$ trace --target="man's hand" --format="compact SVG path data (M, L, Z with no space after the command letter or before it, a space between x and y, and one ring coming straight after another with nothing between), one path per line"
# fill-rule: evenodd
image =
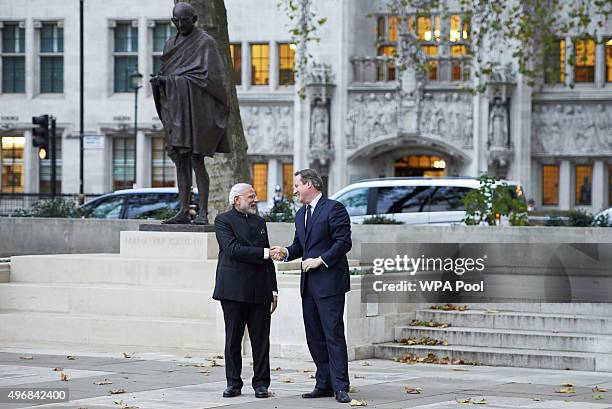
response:
M164 76L152 74L150 74L150 82L152 85L153 86L162 86L166 80L166 77Z
M273 296L273 302L271 304L271 309L270 313L272 314L276 310L278 303L278 296L274 295Z
M323 264L323 261L321 257L316 257L318 258L309 258L305 260L302 261L302 270L306 272L310 270L318 267Z
M274 246L270 248L270 258L271 258L276 261L280 261L284 260L287 256L287 254L284 248L276 246Z

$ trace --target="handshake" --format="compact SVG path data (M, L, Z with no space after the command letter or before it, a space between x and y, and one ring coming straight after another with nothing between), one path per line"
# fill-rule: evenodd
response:
M274 246L270 248L270 258L276 261L282 261L288 257L288 253L286 249L282 247ZM324 263L321 257L315 258L309 258L302 261L301 266L303 271L306 272L312 269L316 268L320 266Z
M280 247L276 246L274 246L270 248L270 258L271 258L276 261L283 261L288 255L285 248Z

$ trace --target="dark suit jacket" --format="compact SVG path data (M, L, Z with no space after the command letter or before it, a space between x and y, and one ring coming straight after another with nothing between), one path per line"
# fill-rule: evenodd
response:
M345 293L350 290L348 261L346 255L352 246L350 218L344 205L334 200L321 196L314 210L307 232L305 228L304 219L306 208L305 206L298 210L295 220L295 237L292 245L287 248L289 253L288 260L292 260L300 257L304 259L321 257L328 266L322 265L301 274L301 294L304 294L306 280L310 280L309 287L317 297L326 297Z
M275 268L272 259L264 260L264 248L270 248L269 244L265 220L258 215L246 215L234 209L218 215L215 220L215 226L216 236L220 249L216 273L216 279L213 298L217 300L229 300L241 302L258 303L272 302L272 291L277 291Z

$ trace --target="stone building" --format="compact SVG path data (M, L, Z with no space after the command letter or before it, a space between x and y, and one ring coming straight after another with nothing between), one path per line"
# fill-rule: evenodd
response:
M226 0L233 65L253 180L260 199L270 199L276 184L289 194L293 169L315 166L324 175L329 193L362 178L401 176L476 176L484 170L522 183L526 193L542 209L570 209L578 206L593 211L612 206L612 20L606 22L595 40L579 40L571 33L559 33L558 52L550 59L558 74L543 79L543 84L530 88L503 41L492 42L484 52L499 65L486 79L476 80L467 51L471 41L469 26L456 3L448 2L449 13L420 16L407 8L410 30L398 30L397 17L391 13L386 0L314 0L315 15L328 19L316 32L321 40L308 46L310 56L303 77L294 76L296 47L288 31L290 20L275 0L260 0L255 9L251 0ZM164 40L175 33L169 22L172 0L85 2L85 193L101 193L125 187L173 186L175 169L163 151L163 135L146 78L157 69ZM57 117L61 192L73 193L79 190L79 1L33 0L26 2L0 0L1 64L0 117L2 192L43 192L49 190L50 161L39 159L31 141L31 116L49 113ZM129 80L136 64L145 81L138 95L138 128L134 131L134 92ZM467 89L480 80L486 91L473 94ZM430 68L423 74L417 68L422 60ZM421 42L415 50L414 38Z

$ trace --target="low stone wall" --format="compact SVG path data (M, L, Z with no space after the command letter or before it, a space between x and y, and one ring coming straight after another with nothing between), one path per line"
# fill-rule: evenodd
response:
M362 258L361 247L362 243L612 243L612 228L546 227L539 226L519 227L457 226L363 225L352 225L353 247L348 256L352 259L357 259L367 263L372 262ZM0 257L33 254L104 253L119 253L119 231L138 230L139 225L151 221L137 220L63 219L39 218L0 218ZM288 245L293 241L294 227L292 223L267 223L271 245Z

